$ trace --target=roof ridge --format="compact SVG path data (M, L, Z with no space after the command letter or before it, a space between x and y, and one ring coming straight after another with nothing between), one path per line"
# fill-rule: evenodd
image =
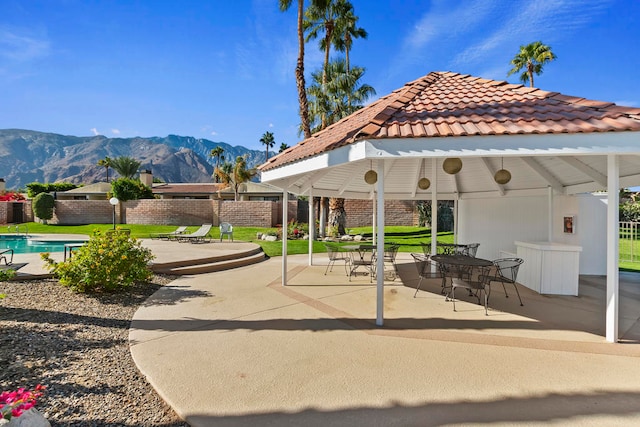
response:
M431 72L426 75L405 84L403 87L389 95L389 104L379 112L366 124L351 138L352 141L369 136L377 132L382 128L382 124L391 116L393 112L408 104L424 89L444 77L447 72ZM448 72L448 74L457 75L457 73L452 73ZM394 93L398 94L395 97L391 97ZM415 88L420 87L420 89Z

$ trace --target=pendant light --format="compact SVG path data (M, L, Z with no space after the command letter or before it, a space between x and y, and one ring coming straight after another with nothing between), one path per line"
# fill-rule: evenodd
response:
M377 181L377 172L372 169L372 161L371 163L371 169L366 172L364 176L364 179L367 184L372 185L376 183Z
M504 185L511 181L511 174L508 170L504 169L503 158L501 160L501 169L496 172L494 176L494 178L495 182L501 185Z
M446 173L451 174L453 175L459 173L462 168L462 160L459 158L446 158L443 164L443 169Z
M430 181L428 178L424 177L419 180L417 184L419 189L423 190L427 190L430 186ZM424 175L424 160L422 160L421 163L421 175L425 176Z

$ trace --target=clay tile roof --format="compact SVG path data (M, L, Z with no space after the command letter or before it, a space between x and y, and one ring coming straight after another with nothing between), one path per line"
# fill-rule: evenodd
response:
M433 72L409 83L270 159L259 168L267 170L317 155L365 139L454 137L496 135L581 133L620 131L640 131L640 109L618 106L612 103L585 99L510 83L449 72Z

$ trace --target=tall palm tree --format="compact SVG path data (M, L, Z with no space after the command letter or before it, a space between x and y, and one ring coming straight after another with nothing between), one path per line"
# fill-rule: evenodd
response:
M303 23L304 30L307 34L305 41L315 40L320 37L319 44L320 50L324 51L324 55L322 81L322 86L326 85L328 77L327 70L329 63L330 50L334 40L334 31L336 28L336 23L340 18L340 14L346 10L345 0L328 0L320 4L311 4L309 8L305 11L305 19ZM325 115L321 115L321 128L324 129L327 125Z
M529 80L530 87L534 87L534 79L533 74L540 75L543 70L543 65L556 59L556 55L551 51L551 47L542 43L540 40L526 45L520 46L520 50L516 56L512 59L510 63L514 67L508 72L507 76L517 73L524 69L519 78L524 85Z
M122 177L131 179L135 177L141 164L140 162L130 157L125 156L121 156L112 160L111 163L112 168L119 173Z
M281 143L280 147L279 148L279 153L280 153L284 151L289 148L289 145L285 143Z
M99 160L97 163L98 166L101 166L106 168L106 181L108 184L109 180L109 169L112 165L112 161L110 157L109 158L108 156L103 159Z
M274 136L272 132L266 131L262 136L260 140L259 140L261 144L265 145L266 149L266 157L265 161L268 161L269 155L269 148L273 147L275 143Z
M335 32L336 36L333 40L333 44L336 49L341 52L345 52L346 71L349 73L350 67L349 53L353 43L353 38L367 38L368 34L365 29L356 26L359 18L355 15L353 5L347 1L341 1L340 8L340 12Z
M298 95L301 123L305 139L311 137L308 113L308 102L306 92L306 86L304 74L304 48L305 44L303 27L304 5L304 0L298 0L297 17L298 51L298 57L295 72ZM281 11L287 11L292 4L292 0L279 0L279 7ZM326 0L312 0L312 4L321 3Z
M211 150L210 155L210 156L215 158L216 160L216 165L214 169L214 172L220 165L220 161L225 159L224 158L224 150L221 146L217 146ZM216 183L219 182L219 177L214 173L214 180Z

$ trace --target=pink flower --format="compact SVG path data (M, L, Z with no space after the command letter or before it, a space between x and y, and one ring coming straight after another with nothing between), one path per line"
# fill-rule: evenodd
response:
M30 409L35 406L37 398L41 397L46 387L38 384L33 391L27 390L20 388L16 391L3 391L0 395L0 418L4 418L9 420L13 417L18 417L25 411Z

